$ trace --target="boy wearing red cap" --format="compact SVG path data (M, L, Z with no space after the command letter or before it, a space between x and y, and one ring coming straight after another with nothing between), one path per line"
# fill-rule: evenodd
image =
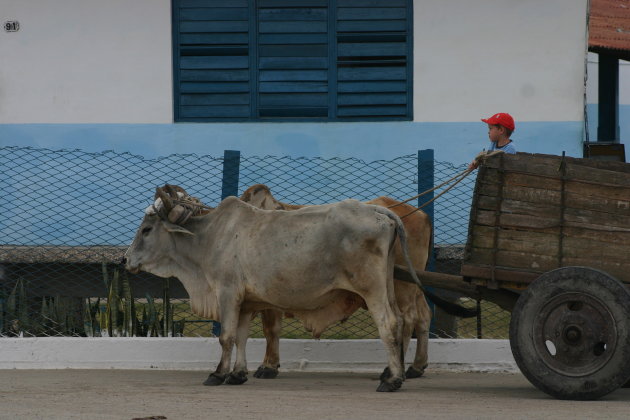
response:
M485 119L480 120L488 124L488 136L491 142L488 152L501 151L511 154L516 154L516 149L510 137L515 128L514 120L510 114L506 113L497 113L490 117ZM479 161L476 159L469 164L469 169L474 169L478 167Z

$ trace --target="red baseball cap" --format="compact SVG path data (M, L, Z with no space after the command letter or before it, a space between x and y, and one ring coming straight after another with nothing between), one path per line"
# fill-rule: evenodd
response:
M510 114L506 113L497 113L492 116L486 119L481 119L482 122L489 124L496 125L500 125L514 132L515 126L514 119Z

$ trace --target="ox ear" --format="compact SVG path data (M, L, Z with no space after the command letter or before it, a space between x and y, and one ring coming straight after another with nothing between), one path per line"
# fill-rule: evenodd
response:
M173 223L168 222L164 222L165 227L168 233L180 233L194 236L194 233L188 230L183 227Z

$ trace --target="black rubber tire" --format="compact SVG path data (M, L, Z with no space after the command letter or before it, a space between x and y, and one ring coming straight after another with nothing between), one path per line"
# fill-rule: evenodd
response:
M599 398L619 388L630 379L630 292L622 283L604 272L586 267L565 267L542 274L522 293L513 310L510 326L510 343L513 355L521 371L531 383L544 392L558 399L591 400Z

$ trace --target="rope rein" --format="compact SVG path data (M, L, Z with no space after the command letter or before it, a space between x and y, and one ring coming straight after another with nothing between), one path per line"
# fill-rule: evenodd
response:
M452 184L433 198L406 214L400 217L402 219L420 210L430 204L450 190L463 180L472 172L477 168L473 168L469 168L457 174L449 179L434 187L405 200L387 207L389 209L406 203L425 195L453 182ZM179 198L172 197L172 203L179 204L185 206L197 207L198 209L213 210L213 207L202 204L199 200L188 195L187 197ZM484 158L497 153L502 153L499 151L494 151L492 152L483 152L478 155L475 160L478 162ZM200 210L192 211L194 215L199 215ZM154 209L157 213L157 209L154 206Z
M429 193L434 191L454 181L456 181L443 191L433 198L410 212L400 217L402 219L418 211L431 203L454 187L471 173L474 169L467 169L457 174L451 178L444 182L439 185L425 191L419 194L401 202L387 207L388 208L392 208L418 198Z

